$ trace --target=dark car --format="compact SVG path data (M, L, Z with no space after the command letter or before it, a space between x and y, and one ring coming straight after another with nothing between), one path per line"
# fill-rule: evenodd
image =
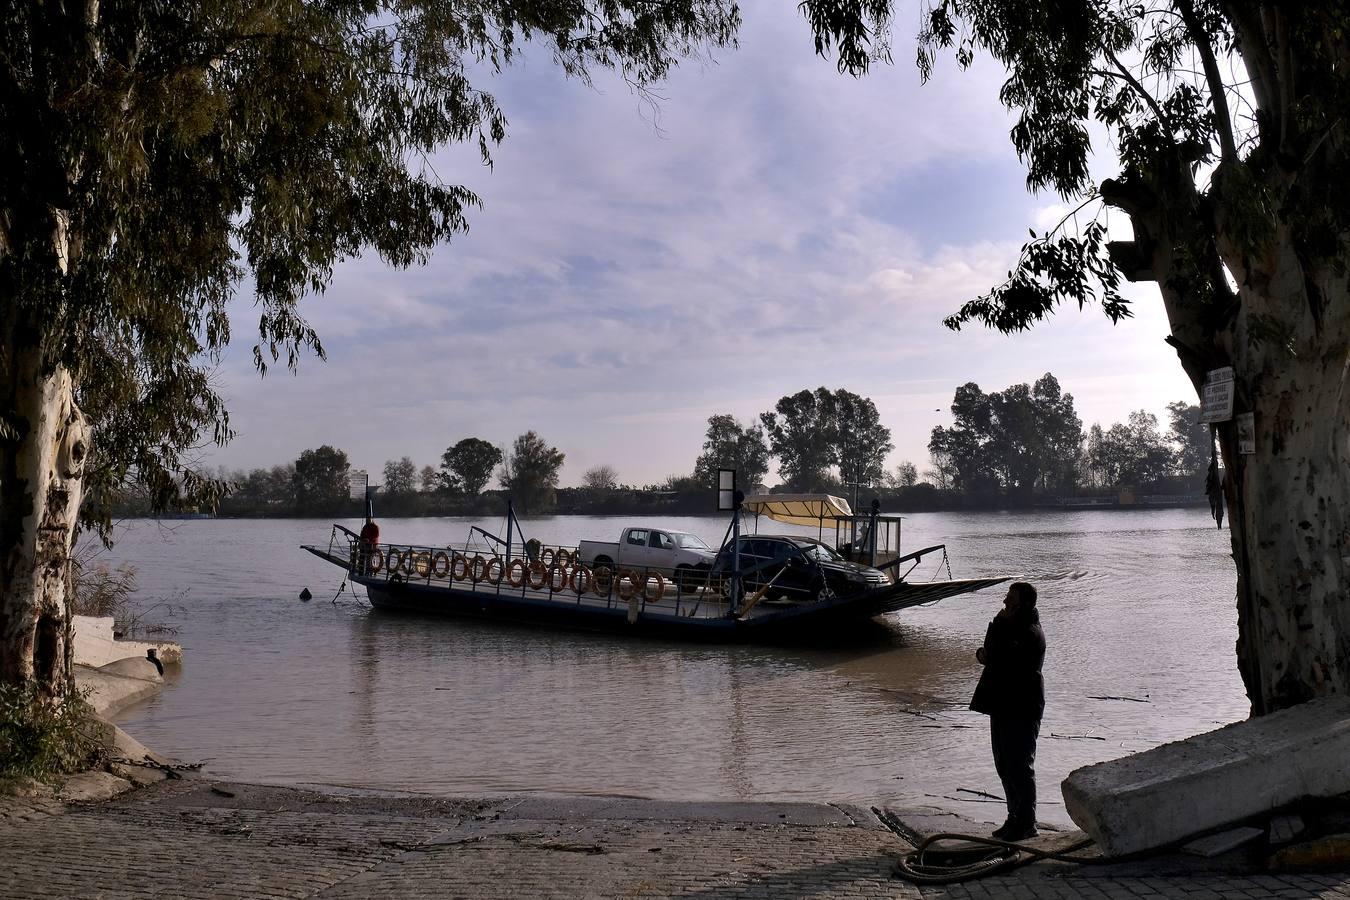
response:
M747 535L740 538L740 566L745 596L749 596L772 582L764 600L781 599L807 601L847 597L889 584L889 579L882 571L847 560L831 547L811 538L786 535ZM730 543L719 552L712 573L725 579L732 570L732 548Z

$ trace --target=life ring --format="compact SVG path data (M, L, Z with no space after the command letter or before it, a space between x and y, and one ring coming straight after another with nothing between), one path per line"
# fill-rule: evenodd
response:
M404 551L402 570L406 576L414 574L414 554L411 547Z
M509 586L513 588L521 588L526 584L528 567L526 561L520 558L514 558L508 565L506 571L506 580Z
M385 563L390 574L398 572L402 564L403 558L402 553L395 548L388 548Z
M658 572L651 572L641 578L641 592L646 602L659 602L663 597L666 586L666 582L662 574ZM650 579L655 579L656 587L654 592L649 591Z
M633 572L629 570L624 570L617 576L616 583L618 595L622 600L628 600L634 597L637 593L639 589L638 584L638 576Z
M554 560L554 549L546 547L541 549L538 555L538 561L542 563L546 566L550 565Z
M449 574L451 569L451 565L449 557L445 551L437 551L433 557L431 573L435 578L446 578Z
M548 568L548 588L550 592L558 592L567 589L569 582L568 570L556 564Z
M500 584L505 574L506 567L501 557L495 556L487 561L484 573L484 579L495 586Z
M596 567L592 575L591 584L592 590L595 595L601 597L608 597L612 588L614 579L614 572L612 568L606 565L601 565Z
M527 584L530 589L537 590L542 589L548 581L549 571L542 563L537 561L530 564L527 570Z
M469 571L469 563L468 558L461 554L455 554L451 566L451 574L453 579L457 581L463 581L468 577Z
M569 566L573 560L572 554L568 550L560 548L555 552L554 561L556 564L565 568Z
M413 567L417 575L421 577L429 577L432 569L432 558L430 553L426 551L421 551L416 554L413 564Z
M592 571L583 566L578 566L572 570L569 579L569 584L571 588L579 597L584 594L592 587L593 581Z
M384 565L384 554L378 549L374 549L370 552L368 565L370 574L375 574L381 571Z
M487 566L487 560L482 556L477 554L471 559L469 576L472 583L476 584L480 582L484 579Z

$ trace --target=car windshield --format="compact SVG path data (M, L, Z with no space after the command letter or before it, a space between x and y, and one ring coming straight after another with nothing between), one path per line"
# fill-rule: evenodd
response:
M693 549L711 550L708 544L695 535L677 533L672 535L680 548Z
M839 561L843 559L837 552L825 545L814 543L799 545L803 553L809 558L823 560Z

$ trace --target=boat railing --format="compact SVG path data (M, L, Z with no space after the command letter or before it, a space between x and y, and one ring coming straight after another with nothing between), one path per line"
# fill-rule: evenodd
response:
M526 599L628 609L630 617L657 604L662 612L679 616L724 615L729 611L729 578L707 569L599 565L592 568L578 560L575 548L541 545L509 559L495 547L439 547L382 543L372 546L361 543L359 536L343 528L349 544L347 555L350 574L385 583L424 584Z

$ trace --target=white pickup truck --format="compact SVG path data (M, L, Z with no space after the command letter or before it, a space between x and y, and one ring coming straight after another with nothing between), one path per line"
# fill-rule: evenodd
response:
M578 557L583 564L593 569L603 566L626 569L649 569L677 576L677 583L683 582L680 570L708 570L717 554L702 539L690 533L645 527L628 527L623 530L617 543L582 540L578 546Z

